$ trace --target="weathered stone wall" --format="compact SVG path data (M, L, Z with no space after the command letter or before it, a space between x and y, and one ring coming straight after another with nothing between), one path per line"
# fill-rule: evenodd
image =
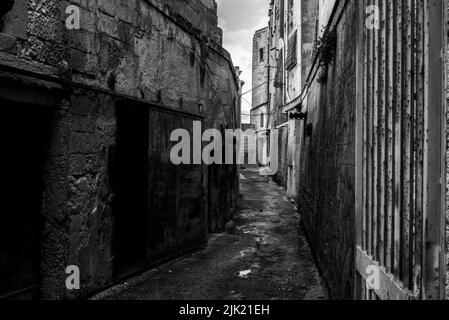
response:
M351 0L346 6L338 23L334 22L338 37L335 61L329 68L327 81L319 83L315 77L310 88L307 104L308 108L307 125L312 126L308 136L306 126L302 153L298 206L310 243L334 299L352 298L354 270L354 222L355 184L355 73L356 63L355 58L356 22L355 0Z
M318 5L317 1L311 0L300 1L302 5L301 20L301 66L302 70L301 85L303 87L307 78L307 76L311 66L313 56L314 36L315 36L316 20Z
M255 32L253 39L252 68L252 84L253 88L252 95L252 109L251 114L252 118L251 123L255 125L257 130L261 129L260 121L258 114L264 113L266 115L263 128L267 128L268 112L268 70L267 68L269 56L268 35L268 27L267 27ZM263 50L263 54L261 55L261 50Z
M286 59L285 63L286 71L286 82L284 86L288 94L287 101L290 101L296 98L300 95L302 87L302 33L302 19L301 19L303 12L304 1L285 1L284 5L286 18L285 19L286 23L284 40L285 44L285 55ZM294 55L296 58L296 62L294 65L288 66L288 55L289 49L292 45L290 42L296 41L296 49Z
M445 85L447 102L446 103L446 114L447 120L446 135L446 146L447 150L446 159L446 299L449 299L449 131L447 128L449 128L449 64L449 32L448 34L449 26L449 0L446 0L445 5L446 5L445 26L445 33L443 33L447 35L445 46L446 46L445 50L446 54L444 61L445 65L445 77L446 81Z
M250 161L250 156L251 154L255 154L256 151L257 153L257 141L256 141L249 139L241 139L240 142L240 154L244 153L244 158L240 158L244 160L241 167L242 168L251 167L249 166L255 165L255 163L251 164ZM242 124L241 129L244 132L254 132L255 130L255 126L251 124Z
M255 128L255 130L262 130L267 127L267 123L269 119L269 116L268 105L263 105L259 107L251 110L251 123Z
M117 122L117 107L125 102L150 109L148 122L149 164L149 180L156 170L167 179L149 181L152 188L147 196L154 203L144 218L148 223L148 237L143 268L153 265L158 259L178 254L205 241L209 230L214 231L221 230L235 209L238 193L238 178L236 166L217 166L213 168L203 166L175 168L169 162L169 136L163 138L157 128L157 120L191 129L193 119L203 119L203 129L217 128L222 131L240 127L238 83L229 55L221 46L221 31L217 28L216 5L213 0L191 1L130 0L126 1L83 0L63 1L17 0L16 5L22 15L5 27L0 37L0 67L9 69L1 77L0 97L35 104L42 102L58 111L54 133L46 167L46 187L43 198L43 213L45 220L42 255L42 297L55 299L87 296L117 281L114 246L116 183L113 173L128 168L116 168ZM74 293L65 289L65 267L69 265L79 265L82 274L81 290ZM81 8L81 30L65 29L66 8L71 3ZM174 210L169 219L160 211L168 202ZM170 114L172 118L164 119L163 114ZM19 92L12 97L13 88Z
M317 6L317 2L312 0L302 1L274 1L272 11L279 11L278 15L273 14L270 18L270 30L269 35L271 48L270 75L272 84L277 71L278 64L281 52L287 59L283 66L284 70L280 70L285 77L282 81L282 86L270 86L271 103L270 108L270 129L287 124L287 128L283 129L279 143L279 159L280 169L275 176L275 180L287 189L288 197L295 198L297 194L297 187L299 183L300 151L299 142L302 134L299 128L299 121L289 119L289 114L284 112L285 107L293 108L297 107L296 103L303 90L312 59L312 52ZM289 60L293 51L296 63ZM296 36L296 51L293 50L295 38ZM285 13L280 13L284 9Z
M274 176L274 181L281 186L285 188L287 187L288 161L287 162L288 146L288 126L284 126L279 128L278 135L278 170Z

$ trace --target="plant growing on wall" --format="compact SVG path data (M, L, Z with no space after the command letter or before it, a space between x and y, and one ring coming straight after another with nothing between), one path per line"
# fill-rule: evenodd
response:
M334 62L336 54L337 42L337 35L336 30L332 30L326 29L323 34L323 36L318 39L317 46L318 63L321 69L321 73L318 80L319 83L324 83L327 79L327 75L329 66Z

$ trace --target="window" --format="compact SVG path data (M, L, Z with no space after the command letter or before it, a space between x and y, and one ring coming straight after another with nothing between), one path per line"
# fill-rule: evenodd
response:
M297 31L295 31L295 32L290 38L288 44L288 49L286 61L286 69L289 70L293 69L296 66L297 62Z
M276 74L275 73L274 86L276 88L282 88L284 83L284 78L283 80L284 74L283 65L284 67L283 59L283 52L282 48L279 52L279 55L277 59Z
M284 20L285 9L285 5L283 0L281 1L280 2L280 17L279 21L280 29L280 38L284 39L284 26L285 18Z
M288 7L288 31L289 35L291 31L292 30L294 25L293 12L293 0L289 0Z
M263 128L264 126L264 115L262 112L260 115L260 127Z
M259 51L259 61L262 62L264 61L264 48L260 48Z

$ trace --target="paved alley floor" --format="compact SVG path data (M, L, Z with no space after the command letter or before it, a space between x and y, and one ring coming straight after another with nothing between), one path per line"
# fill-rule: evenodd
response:
M299 226L299 219L294 207L285 196L285 190L264 177L260 177L256 169L241 170L241 189L240 210L235 215L234 224L230 224L227 233L212 235L207 248L166 264L126 283L97 296L96 299L147 300L169 300L173 299L212 300L308 300L327 299L327 294L314 263L310 250Z

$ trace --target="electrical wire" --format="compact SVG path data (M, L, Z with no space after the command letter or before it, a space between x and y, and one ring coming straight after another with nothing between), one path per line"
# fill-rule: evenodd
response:
M268 84L268 81L267 81L263 83L257 86L256 86L249 90L241 94L240 96L243 96L249 93L250 93L256 89L266 84Z

